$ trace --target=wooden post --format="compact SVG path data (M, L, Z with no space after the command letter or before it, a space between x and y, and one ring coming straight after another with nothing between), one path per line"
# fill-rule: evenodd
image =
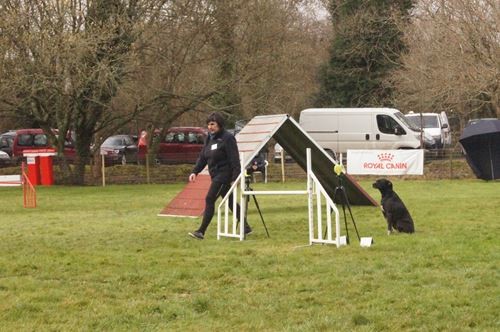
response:
M450 157L450 179L454 178L453 177L453 151L450 147L449 151Z
M146 153L146 170L147 184L150 184L150 175L149 158L150 154L148 153Z
M104 187L106 185L105 176L105 156L102 152L101 155L102 164L101 162L102 175L102 186Z

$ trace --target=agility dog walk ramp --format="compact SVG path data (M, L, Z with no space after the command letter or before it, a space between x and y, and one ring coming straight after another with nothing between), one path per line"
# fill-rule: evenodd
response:
M334 197L335 188L339 185L338 180L333 171L336 161L309 136L291 116L285 114L277 115L255 116L236 136L239 152L243 159L243 165L247 166L251 161L273 137L305 172L307 168L306 148L311 149L312 170L330 198ZM193 184L188 184L165 208L159 215L164 216L193 217L195 213L202 214L204 207L204 199L210 183L209 179L200 181L195 190ZM343 183L351 205L362 205L377 206L376 201L367 194L363 189L353 178L346 174L346 179ZM204 174L208 177L208 171L204 170L200 175ZM196 212L192 205L197 205ZM195 183L199 181L199 175Z
M171 201L157 216L186 217L198 217L203 213L205 206L205 197L211 182L210 176L207 174L199 174L195 182L191 182L186 185L181 192L174 197Z

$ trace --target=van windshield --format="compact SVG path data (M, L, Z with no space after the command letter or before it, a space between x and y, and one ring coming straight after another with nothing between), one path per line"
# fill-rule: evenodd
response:
M427 115L423 114L421 119L420 115L417 115L407 116L407 119L420 129L421 125L421 122L423 122L423 128L437 128L441 127L439 125L437 116L433 115Z
M400 112L396 112L395 115L400 121L412 130L415 131L420 132L419 126L417 126L413 123L404 115Z

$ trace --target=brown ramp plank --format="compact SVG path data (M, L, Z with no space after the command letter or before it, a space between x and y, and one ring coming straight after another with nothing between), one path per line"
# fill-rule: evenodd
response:
M198 217L202 215L205 207L205 197L211 182L210 175L200 174L196 177L196 181L188 183L180 193L176 195L158 215L159 216L189 217Z

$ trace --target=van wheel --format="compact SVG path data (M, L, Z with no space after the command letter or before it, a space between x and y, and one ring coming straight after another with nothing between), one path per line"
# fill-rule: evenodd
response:
M127 164L127 160L125 155L122 155L121 159L121 163L122 165L126 165Z

